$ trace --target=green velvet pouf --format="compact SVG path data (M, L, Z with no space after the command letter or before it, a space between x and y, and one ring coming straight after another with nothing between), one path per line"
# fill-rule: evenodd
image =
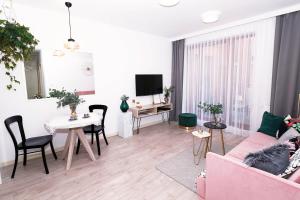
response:
M179 114L179 126L188 127L195 127L197 124L197 118L196 114L190 113L181 113L183 114Z

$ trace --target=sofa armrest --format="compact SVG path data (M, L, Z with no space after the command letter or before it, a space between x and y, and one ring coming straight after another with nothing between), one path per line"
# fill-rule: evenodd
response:
M284 179L263 171L248 166L238 161L225 156L221 156L210 152L207 154L206 167L206 200L218 200L222 199L239 200L256 200L260 199L269 200L280 200L284 199L295 200L300 200L300 185L294 182Z

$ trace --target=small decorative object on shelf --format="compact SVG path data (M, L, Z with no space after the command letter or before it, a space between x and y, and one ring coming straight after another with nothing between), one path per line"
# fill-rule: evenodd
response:
M205 103L200 102L197 106L205 112L210 112L213 116L213 121L214 125L216 125L220 124L221 120L221 118L216 115L218 115L223 113L223 105L219 103L217 104L210 104L203 102Z
M170 88L164 87L164 103L167 104L169 103L171 93L173 92L175 87L173 86L168 87Z
M120 99L121 99L122 102L121 103L120 108L122 112L127 112L128 108L129 110L129 106L127 102L127 101L129 98L130 97L125 95L125 94L123 95L122 95Z
M52 97L56 98L60 101L57 102L57 107L63 107L67 105L69 105L71 112L70 120L75 120L77 119L77 115L76 110L78 104L85 102L83 99L79 98L79 97L76 92L77 91L71 92L67 92L63 87L62 90L50 89L49 90L49 96Z

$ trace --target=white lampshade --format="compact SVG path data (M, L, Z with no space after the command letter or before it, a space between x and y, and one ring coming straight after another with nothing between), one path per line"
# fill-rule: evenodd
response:
M208 11L204 13L203 13L201 17L203 22L206 23L213 23L219 20L221 13L220 11L216 10L212 10Z
M159 3L161 6L166 7L171 7L176 6L179 2L181 0L160 0Z
M80 47L78 43L73 39L68 39L68 40L64 45L65 48L71 51L74 51L79 49Z

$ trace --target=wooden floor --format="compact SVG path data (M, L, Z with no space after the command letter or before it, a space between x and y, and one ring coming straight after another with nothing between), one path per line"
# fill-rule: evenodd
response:
M109 146L106 146L103 140L101 140L101 150L102 154L95 162L91 162L83 147L78 155L74 155L71 168L67 173L65 170L65 161L60 159L62 154L58 153L59 158L56 162L51 155L47 156L48 165L50 174L45 174L41 159L29 160L26 167L19 163L14 181L9 178L13 166L5 167L2 171L3 180L4 184L0 185L0 200L36 200L40 199L45 200L72 200L76 199L87 200L99 199L106 200L197 200L198 196L196 194L160 172L155 167L157 164L179 153L192 145L192 137L174 124L170 126L166 123L164 123L141 129L139 135L135 135L128 139L123 139L117 136L109 138ZM93 150L96 156L96 144L93 144Z

